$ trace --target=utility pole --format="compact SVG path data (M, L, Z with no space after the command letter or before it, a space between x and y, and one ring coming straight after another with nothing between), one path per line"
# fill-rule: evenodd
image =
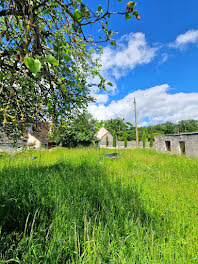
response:
M137 120L136 106L136 100L134 97L134 106L135 118L136 132L136 145L138 149L139 147L139 142L138 133Z

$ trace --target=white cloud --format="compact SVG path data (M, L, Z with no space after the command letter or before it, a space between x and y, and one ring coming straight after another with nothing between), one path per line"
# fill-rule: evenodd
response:
M107 103L109 98L108 94L92 94L94 93L90 94L96 99L96 103L101 104L106 104Z
M103 53L101 57L101 65L102 63L101 73L104 75L114 77L117 79L127 74L131 70L133 70L136 66L141 65L147 64L151 62L155 56L158 49L158 47L150 47L146 41L145 34L138 32L140 33L131 33L127 35L122 36L118 42L117 40L118 47L111 47L109 46L105 47Z
M175 48L182 48L186 46L186 45L191 43L192 44L198 43L198 30L190 30L186 32L185 33L180 35L177 37L175 42L170 44L169 46Z
M100 55L101 65L100 74L105 78L107 82L111 82L112 86L107 85L106 92L111 95L115 95L118 90L116 81L121 77L126 75L137 66L147 64L151 62L154 58L159 48L159 45L153 47L149 46L147 42L144 34L139 32L140 33L131 33L127 35L122 36L117 42L117 47L108 46L104 48L102 55ZM97 84L90 87L91 94L95 97L97 102L101 104L102 103L107 103L108 99L108 94L102 95L100 89L96 86L100 83L99 77L94 78L90 79L89 83ZM95 58L98 58L99 55L95 55ZM166 60L166 58L162 58L162 60Z
M127 121L134 123L134 111L133 100L135 96L137 103L137 111L138 121L139 125L154 124L161 122L171 121L172 122L178 122L179 120L192 119L198 119L198 93L182 93L170 94L169 92L170 88L168 84L156 86L145 90L139 90L129 94L122 99L117 101L112 101L107 107L103 104L95 105L97 104L89 104L88 111L93 114L93 116L99 120L105 120L118 117L122 117ZM150 121L145 121L145 118Z
M168 60L169 56L168 53L162 53L161 56L161 61L160 59L159 64L163 64L164 63Z

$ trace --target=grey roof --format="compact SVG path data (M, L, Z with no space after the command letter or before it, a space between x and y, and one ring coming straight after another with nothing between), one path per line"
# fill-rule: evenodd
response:
M160 136L176 136L189 135L198 135L198 131L196 132L188 132L184 133L170 134L158 135L155 137Z

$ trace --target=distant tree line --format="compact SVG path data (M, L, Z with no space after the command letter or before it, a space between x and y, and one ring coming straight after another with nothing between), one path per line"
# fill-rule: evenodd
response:
M112 119L105 121L98 121L93 118L92 115L85 112L78 116L72 120L66 121L62 121L62 123L57 126L53 125L51 129L50 140L54 140L57 144L61 144L66 147L70 147L87 146L97 144L97 140L94 135L100 128L104 126L118 141L124 141L127 147L127 141L136 141L136 132L135 128L132 123L126 121L122 118L118 118ZM154 145L153 144L154 138L155 135L172 134L178 133L193 132L198 131L198 120L182 120L176 124L171 122L167 122L159 124L153 126L141 127L138 128L139 136L139 141L143 141L144 146L146 141L150 141L150 146ZM106 142L108 146L109 142ZM105 140L108 141L108 139Z
M163 123L152 126L143 127L139 127L138 130L139 137L139 141L145 141L142 139L146 138L146 140L150 141L152 137L156 135L171 134L190 132L193 132L198 131L198 120L184 120L180 121L176 124L168 121L168 122ZM126 122L125 122L123 118L115 118L117 119L106 120L108 121L103 121L99 123L101 127L104 126L109 132L113 133L115 132L118 140L123 141L127 138L127 141L131 141L136 140L136 132L135 128L132 123Z

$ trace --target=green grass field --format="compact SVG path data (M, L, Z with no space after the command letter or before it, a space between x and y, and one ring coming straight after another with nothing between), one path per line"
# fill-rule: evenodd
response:
M127 150L119 159L111 160L99 155L95 149L77 149L73 150L57 149L52 151L28 152L21 153L11 157L1 157L0 162L0 263L92 263L99 263L154 264L198 263L198 160L158 153L152 150ZM31 156L38 156L35 160L27 159Z

